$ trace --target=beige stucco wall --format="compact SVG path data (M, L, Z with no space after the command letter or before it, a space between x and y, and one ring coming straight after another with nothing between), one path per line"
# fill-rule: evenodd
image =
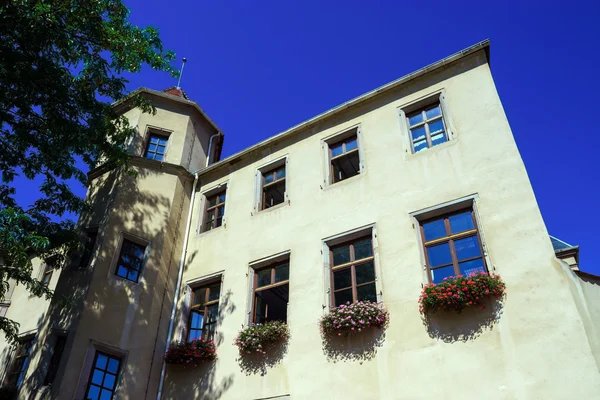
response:
M226 226L190 237L184 283L223 270L222 317L217 337L219 359L212 368L205 366L193 371L168 367L165 397L171 399L193 398L212 399L257 399L287 394L293 398L374 399L488 398L493 399L552 399L599 398L600 378L577 308L569 290L565 273L555 260L551 243L482 51L447 68L418 79L284 141L201 177L200 193L227 181ZM418 235L409 213L476 193L479 221L492 269L505 279L509 293L497 321L487 324L493 317L487 309L437 317L428 331L419 314L417 302L425 277ZM322 239L372 223L376 224L384 305L390 310L391 322L382 345L374 349L376 356L361 361L332 359L325 354L317 324L325 305ZM240 327L248 321L248 263L290 249L291 253L288 322L292 333L288 349L280 363L260 373L248 373L238 360L237 349L232 343ZM409 154L406 130L399 118L397 108L444 88L456 136L449 142L415 155ZM332 186L324 186L323 138L357 124L361 126L366 170L359 176ZM288 205L255 214L253 197L256 169L286 154L288 158ZM195 229L201 216L202 196L196 196L192 225Z

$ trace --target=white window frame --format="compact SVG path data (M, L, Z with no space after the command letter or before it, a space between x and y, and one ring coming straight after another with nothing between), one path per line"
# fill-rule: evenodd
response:
M362 125L361 123L357 123L321 139L321 147L323 163L323 182L322 189L325 189L329 187L335 187L346 182L352 181L359 178L365 174L366 170L364 144ZM332 182L331 171L330 145L345 139L354 135L356 133L360 167L358 175L334 183Z
M398 107L400 123L405 150L405 154L410 155L421 154L444 145L444 143L431 147L418 153L414 152L412 139L407 115L432 104L439 103L447 137L447 143L453 142L456 138L456 132L449 109L447 96L445 89L441 89Z
M265 211L276 209L290 204L289 193L289 171L288 154L286 154L258 167L255 172L254 202L253 215ZM284 201L281 203L272 207L264 209L262 208L263 188L263 173L277 168L281 166L285 166L285 188Z
M323 309L326 314L333 306L331 299L332 286L331 277L330 252L330 248L338 244L346 242L354 238L358 238L363 236L370 231L371 233L374 259L375 277L377 300L378 303L383 303L384 301L382 278L382 274L377 236L377 228L375 223L370 224L322 239L323 274L324 278L323 296Z

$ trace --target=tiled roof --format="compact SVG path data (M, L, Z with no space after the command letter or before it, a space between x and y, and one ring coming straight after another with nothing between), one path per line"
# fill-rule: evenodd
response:
M173 86L163 90L163 92L170 95L179 97L183 98L187 100L190 100L186 93L180 88Z

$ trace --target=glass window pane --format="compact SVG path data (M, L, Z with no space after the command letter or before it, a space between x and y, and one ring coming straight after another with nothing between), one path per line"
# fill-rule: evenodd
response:
M199 305L204 303L205 302L206 294L206 288L199 288L194 290L193 295L193 305Z
M434 283L438 283L442 282L444 278L454 276L454 269L452 265L444 267L443 267L431 270L432 278L432 282Z
M119 365L119 361L116 359L114 359L110 358L108 364L108 368L107 370L112 373L115 374L117 373Z
M454 244L458 261L470 258L481 256L481 253L479 243L477 236L471 236L463 239L455 240Z
M432 135L436 133L440 132L444 130L444 126L443 121L442 119L439 119L430 123L429 122L429 126L430 134Z
M357 138L355 137L346 142L346 151L349 151L357 148Z
M352 288L348 289L337 292L334 293L335 302L335 306L339 306L339 305L347 303L347 302L352 303L353 301L352 292Z
M167 142L167 138L163 137L159 139L159 143L164 146L166 146Z
M427 252L430 265L432 267L439 266L437 265L451 264L452 260L449 243L443 243L438 245L427 247Z
M163 159L163 155L159 154L155 154L154 159L160 161L164 160Z
M100 400L111 400L112 394L112 392L108 390L104 389L101 391Z
M213 196L215 197L208 198L208 208L215 206L217 201L218 196Z
M280 179L286 176L285 169L285 167L282 167L276 171L276 179Z
M209 287L209 294L208 301L211 301L219 299L220 295L220 290L221 284L219 283Z
M218 227L222 226L223 222L223 217L218 217L215 222L215 226Z
M137 283L138 279L139 272L135 270L130 270L128 275L127 278L128 279Z
M429 222L423 224L423 229L426 242L446 236L446 232L444 222L444 218L440 219Z
M334 290L350 287L352 285L351 270L350 268L349 268L338 271L334 271Z
M220 203L224 203L226 200L226 193L222 193L222 194L218 196L219 202Z
M115 384L115 380L116 376L111 374L107 373L104 380L103 386L112 390L113 389Z
M360 286L357 287L357 300L360 301L366 301L377 302L377 298L376 289L375 283L374 283L366 285Z
M356 284L360 284L373 281L375 280L375 276L374 265L372 261L367 263L355 266L356 276Z
M449 220L452 233L457 233L469 230L474 229L474 223L472 217L471 210L460 214L453 215L448 218Z
M201 339L202 334L202 330L200 329L190 329L189 336L189 341L198 340L196 339Z
M150 144L148 147L148 152L155 152L157 147L157 145L155 144Z
M447 140L445 133L442 131L442 133L436 134L431 136L432 144L434 146L443 143L445 143Z
M419 112L419 113L409 117L409 122L410 126L412 126L423 121L423 117L421 112Z
M264 184L268 184L274 181L274 176L272 171L264 175Z
M192 311L191 315L190 328L193 329L202 329L203 325L204 316L203 313L196 311Z
M99 398L100 388L96 386L92 385L89 388L88 395L87 393L86 399L89 400L98 400Z
M119 264L116 275L121 277L126 278L128 273L128 269L124 266Z
M218 311L219 303L211 305L208 307L208 315L207 324L211 324L217 321L218 317Z
M107 361L107 357L101 354L98 354L98 355L95 366L100 369L106 369Z
M159 138L156 136L151 136L150 141L150 143L154 143L155 144L159 142Z
M260 270L256 272L258 277L257 287L260 287L265 286L271 284L271 270L272 269L268 268L266 269Z
M440 105L436 105L436 106L427 110L426 111L426 118L429 119L433 118L437 116L441 115Z
M286 265L282 265L275 268L275 282L279 282L284 281L289 279L289 264L284 264Z
M355 260L359 260L363 258L370 257L373 255L372 242L370 238L366 239L362 239L353 243L354 245Z
M426 137L426 131L424 126L422 126L417 128L411 129L411 133L413 142L414 142L425 139Z
M413 145L414 149L414 153L418 153L419 152L427 149L428 147L427 141L425 140L421 140L423 141L415 142Z
M102 385L104 374L102 371L95 369L94 369L92 377L91 382L98 385Z
M158 145L157 148L157 153L164 154L165 152L165 146Z
M224 216L224 212L225 206L223 205L218 207L217 208L217 217L220 218L220 217Z
M336 247L332 249L333 257L333 264L334 266L346 263L350 261L350 250L349 245L345 245L337 247Z
M459 263L459 268L462 275L468 276L475 273L480 272L486 272L484 265L483 259L482 258L478 259Z
M340 144L336 144L331 146L331 156L334 157L342 154L343 152L343 148L341 142Z

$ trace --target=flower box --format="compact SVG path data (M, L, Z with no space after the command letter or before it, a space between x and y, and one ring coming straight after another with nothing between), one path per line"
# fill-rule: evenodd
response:
M365 329L371 327L385 328L389 322L389 312L380 304L367 301L360 301L352 304L349 303L343 304L335 308L331 309L329 313L321 318L320 323L320 330L323 335L337 335L337 336L354 334L360 332Z
M190 342L178 342L170 346L164 357L165 362L168 364L191 365L196 366L200 363L205 362L211 362L217 359L215 345L213 340L205 341L198 339Z
M234 343L239 348L240 354L249 354L256 353L264 355L270 346L279 341L287 340L290 336L289 329L286 323L281 321L272 321L262 324L253 324L240 331L237 337L235 338Z
M439 310L459 312L468 307L477 307L484 308L482 302L489 297L502 298L506 292L506 287L500 276L496 275L480 272L467 276L458 276L446 278L441 282L436 284L432 283L425 286L419 299L419 311L424 314L435 312Z

